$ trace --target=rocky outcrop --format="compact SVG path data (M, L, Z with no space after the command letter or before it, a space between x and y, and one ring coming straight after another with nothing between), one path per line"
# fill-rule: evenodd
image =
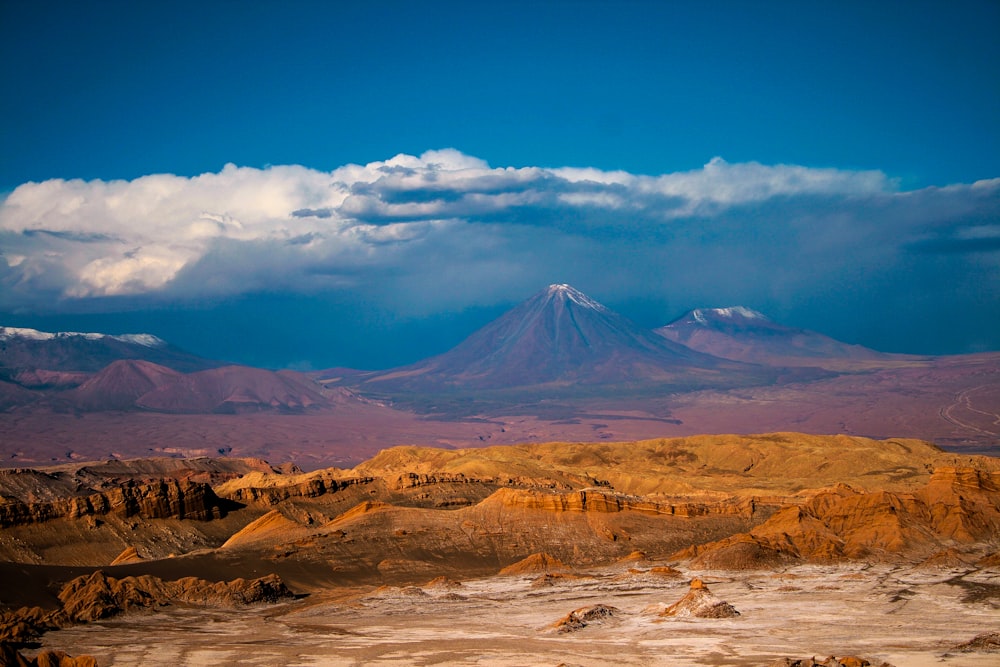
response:
M891 664L881 661L872 662L867 659L856 656L849 656L837 657L831 656L821 660L814 657L802 659L781 658L769 664L767 667L893 667Z
M926 508L931 526L938 535L964 543L986 540L1000 533L1000 472L988 472L971 468L949 466L936 468L931 478L925 487L914 495Z
M955 645L952 649L964 652L977 652L1000 653L1000 632L993 631L989 631L978 634L973 639Z
M376 477L352 477L346 478L338 477L324 471L316 473L294 476L289 479L284 476L262 475L248 475L246 480L238 480L219 486L218 491L223 497L242 504L251 504L271 506L292 498L314 498L335 493L356 485L367 485L376 481Z
M0 664L9 667L99 667L96 659L91 656L81 656L73 657L62 651L47 649L41 651L33 658L28 658L19 653L15 646L0 642Z
M995 543L1000 532L1000 487L998 475L971 468L941 468L935 471L927 485L915 493L861 492L844 485L819 493L803 504L786 506L762 524L749 532L679 552L675 557L692 560L692 565L699 568L738 569L769 567L796 560L831 562L848 559L891 560L923 560L956 544Z
M61 608L48 611L35 607L0 613L0 665L49 665L89 667L96 664L88 655L73 659L58 651L42 652L31 662L17 652L17 648L26 645L47 631L116 616L132 610L162 606L175 602L234 608L259 603L274 603L293 596L276 574L250 580L240 578L227 582L212 582L192 577L169 582L149 575L119 579L109 577L99 570L89 575L78 577L65 585L59 595Z
M86 622L119 615L135 608L155 607L179 601L197 604L227 607L235 607L264 602L273 603L293 595L275 574L251 580L239 578L229 582L212 582L192 577L171 581L166 581L148 575L118 579L106 576L101 570L87 576L79 577L69 582L59 594L63 612L71 622Z
M139 554L135 546L130 546L121 552L110 564L112 566L131 563L141 562L143 559Z
M695 517L721 515L751 518L759 508L756 499L731 499L715 503L686 502L672 503L652 501L642 497L601 490L586 490L563 493L524 489L500 489L491 497L491 501L509 507L558 513L573 512L615 513L628 511L660 516Z
M595 623L600 623L621 613L620 609L609 605L598 604L577 609L553 624L552 628L559 633L568 633L577 631Z
M730 618L741 615L731 604L716 597L701 580L696 578L691 581L690 590L679 600L662 611L659 615L664 617Z
M545 553L535 553L519 561L500 570L499 574L504 576L513 575L536 574L544 574L564 572L568 572L571 568L559 560Z
M399 475L393 480L391 486L397 490L410 489L429 485L452 484L471 484L496 487L553 489L554 490L569 490L574 487L563 481L543 477L509 476L470 476L463 473L426 473L408 472ZM596 480L587 480L592 482Z
M16 498L6 497L0 498L0 528L41 522L63 517L74 519L90 515L116 514L121 516L148 519L169 518L207 520L222 517L236 506L233 502L219 498L208 484L187 481L166 480L143 484L129 479L112 488L103 491L42 502L26 502Z

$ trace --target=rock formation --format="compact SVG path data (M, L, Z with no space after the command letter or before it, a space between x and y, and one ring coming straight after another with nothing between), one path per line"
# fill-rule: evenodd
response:
M118 615L132 609L160 606L177 601L207 605L230 607L265 602L274 602L293 595L276 575L270 575L252 580L238 579L228 582L211 582L191 577L173 581L166 581L147 575L117 579L98 571L89 576L79 577L69 582L59 594L63 612L71 622L86 622Z
M971 640L954 645L953 649L964 652L977 652L1000 653L1000 632L994 631L989 631L978 634Z
M858 561L920 564L922 568L986 568L1000 563L1000 462L986 457L958 457L916 441L784 435L694 437L626 443L550 444L469 450L393 448L353 470L278 470L261 461L213 460L114 461L39 469L0 470L0 577L24 577L24 585L4 592L6 608L51 605L0 617L0 636L19 643L46 629L176 602L232 607L289 596L282 580L298 592L311 593L343 585L393 598L459 599L453 580L499 575L530 579L503 583L520 591L559 585L554 591L530 590L534 596L571 591L581 578L625 590L658 585L693 569L785 568L792 564ZM646 608L661 617L732 618L739 612L696 579L680 601ZM554 627L565 633L615 616L615 608L599 605L574 610ZM271 576L219 584L207 580L221 572L252 572ZM51 565L87 566L87 575L66 583L67 571ZM976 640L973 650L991 650L987 636ZM557 607L543 622L565 612ZM608 567L603 576L586 569ZM938 576L923 569L919 577Z
M134 546L130 546L124 550L110 563L111 566L139 562L143 560Z
M884 491L860 492L844 484L817 494L802 505L787 505L765 522L748 533L735 535L720 541L690 548L676 554L677 558L691 558L695 568L736 569L770 567L792 561L832 562L849 559L888 560L897 559L922 560L955 544L987 544L1000 533L1000 474L969 468L941 467L937 469L925 486L912 494Z
M64 517L74 519L90 515L118 514L127 517L135 516L144 519L172 518L206 520L222 517L234 507L234 503L219 498L208 484L173 480L141 484L128 480L112 488L100 492L43 502L27 502L6 498L0 504L0 528L48 521L52 519Z
M519 561L500 570L499 574L503 576L533 574L548 574L564 572L569 572L570 568L565 564L559 560L545 553L535 553Z
M659 614L662 617L730 618L741 615L731 604L716 597L700 579L695 578L691 582L689 591L679 600L665 609Z
M553 624L552 628L561 633L568 633L581 630L591 624L598 623L620 614L621 610L615 607L603 604L598 604L577 609Z
M62 651L47 649L41 651L33 658L27 658L18 652L16 648L12 645L0 642L0 665L7 667L99 667L97 662L92 656L81 656L73 657Z
M818 661L815 657L803 659L781 658L771 663L766 667L894 667L888 663L879 661L874 664L867 659L856 656L849 656L837 657L831 656Z
M240 578L227 582L213 582L191 577L169 582L149 575L116 579L99 570L87 576L77 577L64 586L58 595L59 609L45 611L40 607L26 608L0 614L0 643L19 645L26 643L46 630L113 617L133 610L162 606L175 602L183 602L210 606L235 607L259 603L273 603L293 596L278 576L270 575L250 580Z

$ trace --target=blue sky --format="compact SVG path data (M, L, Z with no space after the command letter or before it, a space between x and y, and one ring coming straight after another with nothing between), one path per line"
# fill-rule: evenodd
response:
M11 326L153 332L203 354L268 365L376 367L402 363L445 349L509 306L552 282L569 282L646 326L662 325L690 308L743 303L784 322L886 350L937 353L1000 349L1000 39L1000 3L503 2L499 3L327 2L85 3L0 1L0 235L0 321Z

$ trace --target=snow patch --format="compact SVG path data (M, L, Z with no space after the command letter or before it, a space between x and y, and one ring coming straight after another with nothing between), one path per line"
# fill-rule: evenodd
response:
M552 284L547 289L547 296L550 298L560 296L569 300L583 307L598 311L607 311L608 308L567 284Z
M161 347L166 345L165 341L152 334L141 333L139 334L132 334L112 335L111 338L124 342L140 345L147 347Z
M12 338L24 338L34 340L49 340L55 337L55 334L49 333L27 328L4 327L0 327L0 340L8 340Z
M732 307L711 309L713 313L720 317L731 319L738 317L748 319L767 320L768 318L760 312L741 306L736 306Z
M0 327L0 340L9 340L15 338L43 341L53 340L57 338L82 337L87 340L99 340L108 338L122 342L153 348L165 346L166 342L151 334L132 334L112 335L97 333L65 332L51 333L28 328L6 327Z

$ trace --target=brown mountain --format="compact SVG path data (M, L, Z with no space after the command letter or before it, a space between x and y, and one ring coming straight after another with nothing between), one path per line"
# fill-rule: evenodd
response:
M872 362L880 362L914 358L901 355L883 353L862 346L845 343L813 331L785 326L772 321L760 312L741 306L736 307L696 309L654 332L667 339L703 353L744 362L785 366L814 366L839 370Z
M236 413L270 411L285 412L298 412L311 408L328 406L329 402L321 388L304 375L289 371L276 372L244 366L227 366L174 377L144 394L134 402L137 407L149 410L180 413Z
M119 410L135 408L137 399L160 387L178 381L183 375L176 371L150 362L128 359L113 362L81 385L69 393L70 399L76 407L87 410Z

